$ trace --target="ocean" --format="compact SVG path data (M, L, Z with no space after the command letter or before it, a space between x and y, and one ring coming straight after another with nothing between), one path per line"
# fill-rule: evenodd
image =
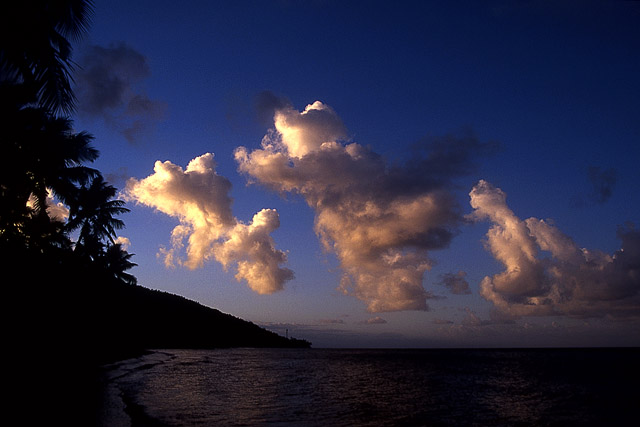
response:
M640 349L556 349L474 350L266 349L246 349L189 350L156 350L142 356L105 366L102 373L103 395L98 424L106 426L225 426L406 426L504 426L639 425L640 387L638 371Z

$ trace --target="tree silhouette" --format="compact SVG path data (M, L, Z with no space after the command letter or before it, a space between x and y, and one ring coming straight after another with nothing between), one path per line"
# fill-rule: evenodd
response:
M120 281L125 284L134 285L138 283L136 277L124 272L138 265L130 261L134 254L130 254L123 249L121 244L117 243L108 246L106 250L98 259L98 261L108 276Z
M70 211L70 217L68 223L68 230L80 229L75 251L96 260L103 251L105 244L115 245L116 230L124 228L124 222L114 216L130 211L124 207L125 202L121 200L112 200L116 195L117 189L105 182L101 175L97 175L88 186L83 186L79 188L74 199L69 201Z
M83 184L100 173L96 170L84 166L83 162L94 161L98 156L98 151L90 145L92 137L85 132L73 133L70 119L54 117L45 109L29 102L35 98L28 88L22 85L1 84L2 105L0 113L7 124L0 136L0 156L7 161L0 170L0 231L4 238L16 238L25 232L24 225L37 216L43 224L47 221L47 195L49 190L63 202L67 202L75 197L77 190L76 184ZM30 198L34 200L30 207L26 204Z
M10 2L4 6L0 18L0 39L2 43L0 54L0 80L29 86L35 93L40 105L53 113L69 114L74 110L75 97L71 88L73 65L71 58L72 49L71 41L78 41L86 32L93 10L92 2L85 0L48 1L38 0L24 0Z
M134 266L128 254L115 244L116 230L123 228L125 223L115 217L128 211L121 200L113 200L117 190L105 182L100 172L84 164L97 160L99 153L91 144L93 137L85 132L74 132L70 118L58 114L68 115L74 111L75 98L71 87L73 67L71 42L79 40L86 32L93 7L89 0L28 0L4 5L0 18L0 116L4 123L0 135L0 158L6 160L0 170L0 249L5 253L22 253L32 264L36 259L57 265L72 254L96 266L109 269L111 274L128 283L135 283L135 278L123 272ZM71 209L68 223L49 216L47 202L49 193ZM80 234L74 246L69 236L77 228Z

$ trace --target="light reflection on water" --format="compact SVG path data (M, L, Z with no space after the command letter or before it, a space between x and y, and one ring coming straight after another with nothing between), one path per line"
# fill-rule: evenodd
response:
M121 364L113 381L121 391L136 422L136 408L163 425L323 425L550 425L586 424L615 419L622 422L639 395L622 395L620 382L633 380L621 367L637 358L638 353L610 353L581 350L504 351L482 350L370 350L229 349L225 350L164 350ZM596 374L593 369L608 370L606 374Z

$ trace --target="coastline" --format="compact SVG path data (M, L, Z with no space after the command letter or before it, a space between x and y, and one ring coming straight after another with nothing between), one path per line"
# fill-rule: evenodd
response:
M135 350L137 351L124 352L118 355L111 355L108 361L97 367L95 382L96 390L96 398L94 426L109 427L116 426L129 427L140 425L151 426L155 424L152 419L148 418L139 406L127 398L116 382L117 378L128 373L127 367L143 362L142 357L154 354L153 350Z

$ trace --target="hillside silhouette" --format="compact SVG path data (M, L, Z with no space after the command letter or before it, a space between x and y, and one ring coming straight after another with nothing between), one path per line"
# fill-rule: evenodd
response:
M286 338L239 318L205 306L177 295L138 286L129 286L117 283L110 286L99 289L95 296L100 302L98 308L103 309L105 316L111 307L117 307L115 321L113 316L104 317L105 321L101 321L99 315L95 324L103 340L121 348L121 351L156 348L196 348L200 349L238 347L310 347L310 343L304 340ZM103 355L109 355L109 349L98 344L98 350L102 347Z
M114 277L105 274L100 266L85 263L73 257L63 260L35 254L14 253L5 255L7 277L20 282L20 286L10 286L5 291L6 300L19 314L16 320L5 323L20 348L45 348L48 352L80 358L83 363L96 365L139 354L147 349L170 348L207 349L237 347L260 347L301 348L310 347L312 343L300 339L286 338L255 324L180 296L123 282Z

